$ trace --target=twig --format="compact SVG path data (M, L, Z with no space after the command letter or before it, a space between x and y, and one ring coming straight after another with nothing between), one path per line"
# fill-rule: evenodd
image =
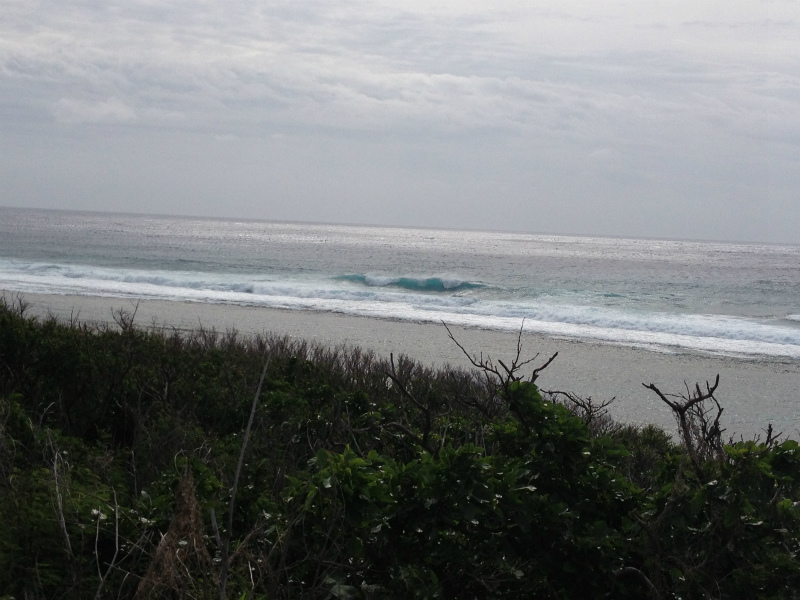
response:
M543 365L533 370L530 380L531 383L534 383L538 377L541 371L547 368L555 359L559 353L555 352Z
M60 478L59 471L59 462L61 462L61 454L57 450L54 455L53 466L53 471L56 495L57 510L60 528L65 542L65 550L71 563L74 559L69 534L66 527L66 523L63 510L63 501L59 483Z
M221 559L219 585L219 592L220 600L226 600L226 588L229 565L229 550L232 533L235 508L235 501L242 467L259 398L270 362L270 356L268 356L265 363L253 401L241 448L234 479L229 510L228 528L224 535L224 540L220 536L216 521L215 513L212 508L212 526L216 540L220 548Z
M696 440L697 434L693 434L687 414L699 416L703 447L707 449L709 445L719 446L718 442L722 432L719 426L719 419L723 410L714 396L716 390L719 384L719 373L717 375L713 386L706 382L706 392L702 391L699 384L695 384L695 392L686 396L671 396L681 401L670 400L667 394L662 393L653 383L641 385L657 394L659 398L671 408L678 422L685 445L690 458L698 474L701 472L701 468L699 452L701 448ZM717 416L709 428L706 412L700 408L699 414L691 412L697 410L695 407L702 407L702 403L709 399L713 400L717 407Z
M396 372L393 354L390 354L390 361L392 372L385 371L386 374L407 398L422 411L425 417L425 426L423 432L423 436L421 440L404 427L403 430L409 434L426 450L433 454L435 452L427 446L430 433L432 420L430 407L427 407L414 397L398 377Z
M95 543L95 553L100 581L95 596L95 600L99 598L105 584L113 568L117 565L116 561L119 551L119 507L115 491L113 490L115 519L115 551L104 576L100 571L100 562L98 550L98 542L102 513L98 514Z
M421 439L409 429L401 424L396 422L391 422L385 424L382 428L393 427L401 431L423 449L428 450Z
M652 597L657 600L661 597L657 589L647 576L640 570L634 567L624 567L613 571L613 574L617 577L630 574L635 575L646 585Z
M418 408L424 412L428 412L424 405L420 402L410 393L397 376L394 363L393 354L390 354L390 363L392 368L391 372L385 370L385 374L397 385L401 392L415 404Z

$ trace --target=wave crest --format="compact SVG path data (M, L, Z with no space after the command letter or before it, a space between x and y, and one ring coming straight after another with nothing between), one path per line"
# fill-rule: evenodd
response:
M367 274L351 274L339 276L334 279L365 285L371 287L394 287L413 291L434 292L449 292L480 288L482 284L465 281L454 277L440 276L419 276L394 276Z

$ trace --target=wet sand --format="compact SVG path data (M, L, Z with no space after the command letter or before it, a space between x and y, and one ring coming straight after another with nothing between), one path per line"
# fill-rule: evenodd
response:
M646 349L554 338L525 332L522 339L524 357L540 354L531 367L540 365L556 351L560 355L541 375L538 382L543 389L568 391L601 400L617 397L610 410L615 418L629 422L661 424L671 431L675 428L671 414L651 391L644 389L641 383L654 383L664 392L685 393L685 382L692 386L720 376L720 384L716 395L725 409L722 420L728 435L751 437L763 431L769 423L795 439L800 438L800 360L726 357L687 352L670 354ZM425 364L469 366L467 359L449 338L444 326L358 317L346 315L228 305L144 300L137 302L119 298L25 294L30 314L40 316L51 314L61 319L77 318L84 322L113 323L114 310L136 311L136 323L144 327L154 325L183 329L212 328L222 331L234 329L244 334L273 332L330 346L342 344L370 349L380 355L405 354ZM452 327L454 335L468 351L503 360L513 358L518 336L514 333ZM4 292L6 300L13 298L14 292Z

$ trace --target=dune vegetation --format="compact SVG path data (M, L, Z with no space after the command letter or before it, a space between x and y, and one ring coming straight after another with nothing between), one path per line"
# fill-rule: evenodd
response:
M537 387L538 376L553 357L526 360L518 346L508 360L472 355L474 369L428 368L405 356L385 358L354 348L324 348L287 338L137 326L134 314L118 312L115 327L28 317L23 299L2 300L0 307L0 598L32 599L135 598L400 598L800 598L800 446L768 429L762 439L731 441L722 428L715 384L707 383L676 397L650 385L653 401L667 403L676 416L677 432L613 422L602 403Z

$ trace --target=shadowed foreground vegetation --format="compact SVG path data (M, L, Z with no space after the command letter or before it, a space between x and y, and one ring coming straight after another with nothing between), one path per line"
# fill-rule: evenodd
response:
M800 449L795 441L775 439L770 429L765 439L724 444L713 384L674 397L651 385L653 401L669 403L679 427L676 439L656 427L621 426L610 421L603 405L562 392L542 392L536 383L548 361L527 364L520 354L504 362L473 356L474 370L430 369L405 357L386 360L356 349L326 349L280 337L239 338L236 334L140 329L129 314L117 313L117 328L26 318L23 301L0 304L0 598L34 599L133 598L454 598L797 598L800 585Z

